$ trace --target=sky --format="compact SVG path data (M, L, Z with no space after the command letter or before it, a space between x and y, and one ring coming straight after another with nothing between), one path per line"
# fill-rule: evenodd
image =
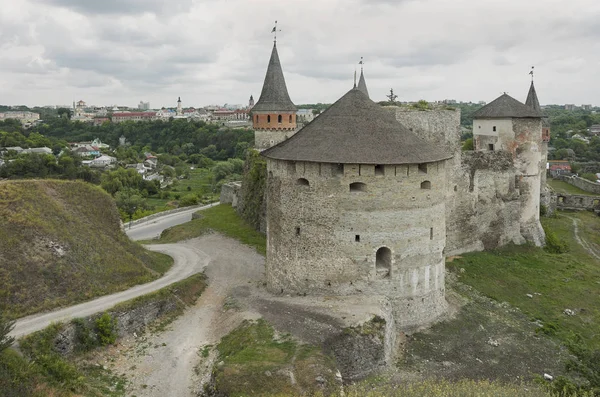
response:
M364 72L371 99L381 101L392 87L399 101L454 99L460 101L491 101L504 92L524 102L529 87L531 66L535 66L535 84L541 104L600 104L600 2L595 0L300 0L102 0L0 0L0 104L33 106L68 104L81 99L89 104L135 106L141 101L149 101L153 108L176 105L177 98L181 97L184 107L214 104L246 104L251 94L258 100L273 43L272 27L278 20L277 46L291 99L297 104L334 102L351 88L360 57L364 57Z

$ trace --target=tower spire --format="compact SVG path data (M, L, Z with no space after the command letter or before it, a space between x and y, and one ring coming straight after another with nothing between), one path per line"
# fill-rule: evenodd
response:
M277 32L282 30L278 29L277 28L277 21L276 19L275 24L271 32L272 33L274 34L274 43L276 46L276 42L277 38L276 39L277 33Z
M369 95L363 71L363 67L364 63L363 57L361 57L361 59L359 63L361 66L361 72L357 88L362 92L369 97Z
M529 73L531 76L531 82L530 87L525 104L528 106L541 114L541 109L538 98L536 90L535 91L534 81L533 76L534 78L534 67L532 66L531 70Z

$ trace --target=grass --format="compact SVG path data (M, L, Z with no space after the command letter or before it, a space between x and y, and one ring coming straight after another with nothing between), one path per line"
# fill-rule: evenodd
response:
M131 242L120 229L119 215L112 198L101 189L87 183L49 180L0 181L0 311L13 318L88 300L95 297L126 289L134 285L151 281L171 267L172 260L164 255L149 252L137 243Z
M569 246L569 252L561 254L550 254L543 249L530 246L511 246L495 251L466 254L461 258L448 263L448 268L458 274L460 281L473 287L484 294L500 302L507 302L520 309L530 317L544 324L546 332L566 342L572 333L580 334L588 345L593 348L600 348L600 333L596 332L600 324L600 262L576 242L573 232L573 222L568 216L579 220L581 237L600 248L600 219L591 212L578 212L576 213L561 213L556 217L542 219L544 226L552 231ZM573 310L577 315L565 315L565 309Z
M163 232L159 240L152 240L153 243L171 243L198 237L210 231L215 231L238 240L243 243L255 248L258 252L264 255L266 254L266 237L262 234L258 232L237 215L236 211L229 204L222 204L200 211L201 218L193 220L187 223L167 229Z
M547 179L547 183L555 192L559 193L579 195L598 196L597 194L591 193L583 190L566 182L560 180L552 179Z
M335 365L332 359L322 353L320 349L311 346L299 344L288 336L278 337L271 326L263 320L246 321L238 328L223 338L217 347L221 364L216 366L214 373L214 386L219 393L233 397L237 396L304 395L313 395L319 391L326 395L337 395L339 387L334 378ZM320 376L325 380L322 386L314 380ZM291 383L291 373L296 383Z

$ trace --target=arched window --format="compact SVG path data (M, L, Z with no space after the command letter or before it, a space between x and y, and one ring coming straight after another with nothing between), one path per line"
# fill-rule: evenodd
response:
M278 123L282 123L282 115L278 115Z
M289 115L289 122L291 125L292 121L292 115Z
M269 124L271 120L271 116L269 114L267 117L267 121Z
M356 183L351 183L349 186L350 192L366 192L367 188L366 190L367 185L364 183L358 182L354 182Z
M431 182L429 181L425 181L421 183L421 189L431 189Z
M310 184L308 180L304 178L299 178L298 180L297 178L296 184L299 186L309 186Z
M377 250L376 255L376 273L378 278L387 278L390 276L391 270L392 254L390 249L386 247L382 247Z

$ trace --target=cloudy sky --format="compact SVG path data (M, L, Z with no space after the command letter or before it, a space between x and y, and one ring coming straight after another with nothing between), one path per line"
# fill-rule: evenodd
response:
M535 64L536 86L541 103L589 103L600 105L600 2L595 0L284 0L101 0L0 0L0 104L22 104L31 105L66 104L82 99L91 104L104 105L116 104L134 106L141 100L150 101L152 107L173 106L180 95L185 106L246 102L251 93L258 99L272 46L271 30L275 20L279 20L278 48L291 98L296 104L334 101L351 88L354 69L361 56L365 58L365 73L372 100L383 100L392 87L401 100L492 100L504 91L524 102L529 83L528 69Z

